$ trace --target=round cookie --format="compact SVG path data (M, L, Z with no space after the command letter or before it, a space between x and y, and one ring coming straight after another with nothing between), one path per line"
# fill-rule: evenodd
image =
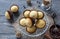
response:
M13 19L13 15L10 11L6 11L5 13L5 17L8 19Z
M24 13L24 17L29 17L30 11L28 10L27 9Z
M35 32L36 31L36 27L34 26L30 27L28 27L27 26L26 31L31 34Z
M29 17L33 18L37 18L37 11L31 11Z
M39 19L36 24L36 27L39 28L44 28L46 24L45 20L41 19Z
M10 10L13 12L18 12L19 8L17 5L12 5L14 6L11 6Z
M21 18L23 19L20 19L19 23L20 25L25 27L26 23L25 21L27 20L25 18Z
M43 12L38 12L38 18L43 18L44 16Z
M31 27L32 25L32 20L30 18L26 18L25 22L26 20L26 25L27 27Z

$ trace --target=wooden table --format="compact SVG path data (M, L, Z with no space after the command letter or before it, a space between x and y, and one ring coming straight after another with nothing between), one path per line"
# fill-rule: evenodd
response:
M12 4L16 4L19 5L20 9L20 12L21 14L24 9L23 6L28 7L25 0L0 0L0 39L16 39L15 31L13 26L11 26L11 25L6 19L4 15L6 10L10 10L9 9ZM52 0L52 8L53 12L55 12L57 16L55 18L56 24L59 24L60 26L60 0ZM37 1L41 1L39 2L41 3L42 0L32 0L33 7L34 6L36 6L38 8L41 8L37 6L39 5L41 5L37 3Z

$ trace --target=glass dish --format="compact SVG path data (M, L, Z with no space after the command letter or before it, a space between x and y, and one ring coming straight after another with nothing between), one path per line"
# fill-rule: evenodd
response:
M28 10L33 10L42 11L44 14L44 18L43 18L46 22L46 26L45 27L41 29L37 29L35 33L31 34L30 34L26 31L26 27L22 27L19 23L19 20L23 17L23 13L21 13L18 19L14 24L13 26L16 28L14 29L16 29L24 35L31 37L37 37L42 35L47 31L49 26L50 26L51 22L50 24L49 19L47 13L40 9L34 8L28 8L23 11Z

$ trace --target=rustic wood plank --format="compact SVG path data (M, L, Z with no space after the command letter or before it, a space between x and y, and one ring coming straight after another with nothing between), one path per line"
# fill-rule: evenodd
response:
M0 31L1 35L0 33L0 39L16 39L14 27L11 26L7 21L4 15L5 13L4 12L9 9L9 8L12 4L16 4L19 5L20 9L21 10L19 10L21 14L24 9L23 6L24 4L27 8L28 7L25 0L0 0ZM57 25L58 23L60 26L60 0L52 0L53 4L52 8L53 6L53 9L57 10L55 11L57 16L55 19ZM36 1L38 0L32 0L33 5L37 7L38 9L38 4L36 4ZM39 0L40 2L42 1L40 0Z

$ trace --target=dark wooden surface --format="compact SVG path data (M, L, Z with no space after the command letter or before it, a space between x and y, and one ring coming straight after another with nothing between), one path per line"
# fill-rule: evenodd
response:
M6 13L3 13L7 10L9 10L9 9L12 4L16 4L19 5L20 9L19 8L21 14L24 9L23 6L24 6L28 7L26 3L26 0L0 0L0 39L16 39L14 27L12 26L11 25L9 22L8 23L4 15ZM59 24L60 26L60 0L52 0L52 6L53 12L55 12L57 16L55 18L56 24ZM32 4L38 8L38 5L41 5L36 3L38 2L35 1L40 1L41 3L41 0L32 0Z

